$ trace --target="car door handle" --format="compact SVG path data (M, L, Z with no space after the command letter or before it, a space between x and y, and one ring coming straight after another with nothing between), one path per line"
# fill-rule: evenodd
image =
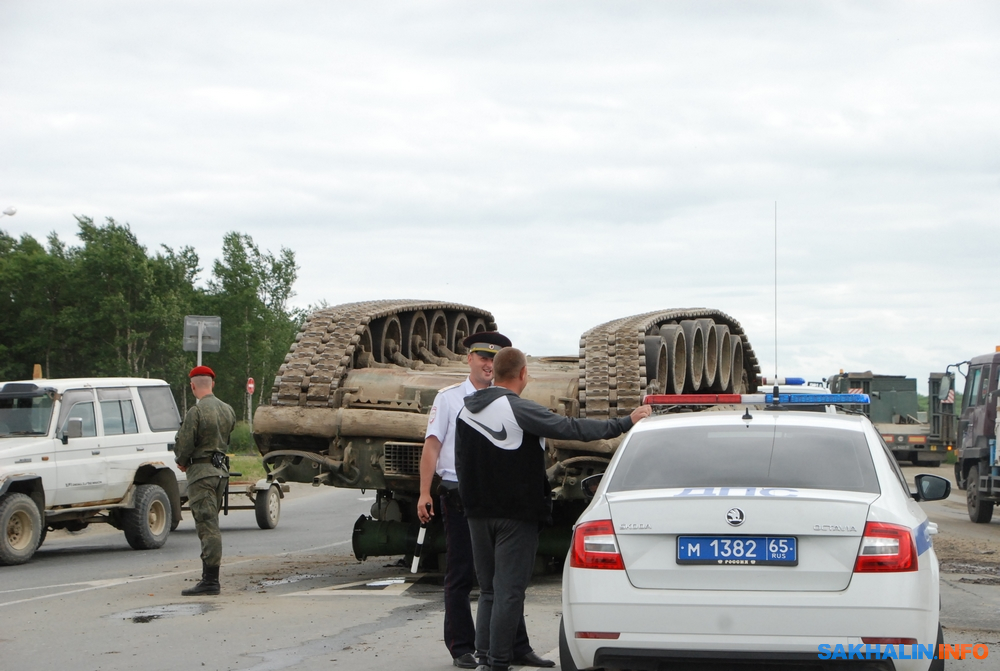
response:
M92 450L92 455L98 455L100 454L100 450Z
M137 446L135 450L141 452L145 450L144 446Z

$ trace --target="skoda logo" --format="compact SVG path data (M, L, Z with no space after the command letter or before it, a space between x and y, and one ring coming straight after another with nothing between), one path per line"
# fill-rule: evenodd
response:
M734 526L738 526L742 525L745 519L744 512L738 508L732 508L727 513L726 517L728 525Z

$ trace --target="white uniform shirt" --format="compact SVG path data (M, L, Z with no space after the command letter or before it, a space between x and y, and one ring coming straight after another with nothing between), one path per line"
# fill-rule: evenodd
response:
M476 389L468 377L464 382L442 389L437 395L429 414L425 439L432 436L438 439L441 443L441 448L437 462L436 473L445 481L457 482L457 474L455 468L455 440L457 416L464 406L464 399L474 393Z

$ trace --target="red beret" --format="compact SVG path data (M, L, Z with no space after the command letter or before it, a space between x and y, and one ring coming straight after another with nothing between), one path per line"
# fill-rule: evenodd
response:
M215 374L210 367L202 365L194 368L190 371L189 376L191 378L198 376L209 376L214 379Z

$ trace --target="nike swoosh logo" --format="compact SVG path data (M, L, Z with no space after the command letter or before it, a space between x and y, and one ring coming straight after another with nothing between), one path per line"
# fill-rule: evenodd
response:
M498 432L474 419L470 418L471 421L475 423L489 433L492 437L498 441L502 441L506 440L507 436L506 426L502 424L502 429Z

